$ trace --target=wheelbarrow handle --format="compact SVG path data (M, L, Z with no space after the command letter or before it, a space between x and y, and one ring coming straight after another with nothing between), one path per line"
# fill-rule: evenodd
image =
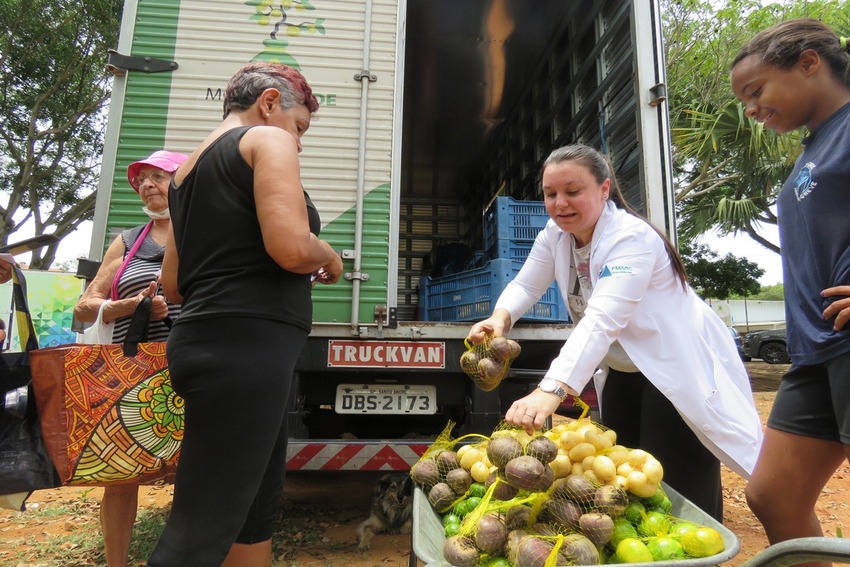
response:
M758 553L751 559L743 563L740 567L786 567L812 561L827 561L845 564L850 563L850 540L838 538L816 537L807 537L784 541L773 545Z

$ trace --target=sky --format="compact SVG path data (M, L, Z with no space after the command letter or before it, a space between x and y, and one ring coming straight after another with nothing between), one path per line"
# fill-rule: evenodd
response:
M759 265L766 273L758 280L762 286L774 285L783 281L780 255L762 246L746 235L720 237L715 232L703 236L701 243L706 245L722 257L729 253L734 256L744 258ZM778 233L775 226L761 225L762 235L771 242L778 243Z

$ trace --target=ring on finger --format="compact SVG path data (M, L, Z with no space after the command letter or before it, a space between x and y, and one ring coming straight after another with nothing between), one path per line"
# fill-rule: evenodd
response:
M536 414L531 413L527 412L525 412L525 416L533 418L535 418Z

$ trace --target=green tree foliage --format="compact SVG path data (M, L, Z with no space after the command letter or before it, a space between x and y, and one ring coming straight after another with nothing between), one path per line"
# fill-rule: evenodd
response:
M768 286L762 286L759 292L749 297L749 299L757 300L778 301L784 300L784 284L779 283Z
M4 196L0 208L0 243L8 243L10 236L26 222L34 223L36 234L54 234L61 238L73 231L84 221L92 218L103 143L105 120L103 109L111 90L111 81L105 70L107 51L116 45L122 5L121 0L88 0L84 2L61 0L0 0L0 27L5 32L0 44L0 170L0 194ZM33 252L31 268L47 269L54 259L57 243Z
M676 174L680 240L689 241L714 228L721 234L745 233L767 248L778 253L779 246L762 235L760 225L777 223L773 208L782 183L789 173L801 149L802 131L777 137L746 115L729 87L729 66L742 45L757 32L781 20L804 16L819 18L843 34L850 28L850 3L828 0L765 3L759 0L662 0L668 80L674 143L673 154Z
M691 285L700 297L724 300L736 295L747 297L759 292L761 287L757 279L764 274L764 270L755 263L727 254L721 258L707 246L699 244L681 244L680 251Z

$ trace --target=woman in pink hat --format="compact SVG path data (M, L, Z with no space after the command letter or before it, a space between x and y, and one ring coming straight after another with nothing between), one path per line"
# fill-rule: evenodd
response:
M115 238L107 250L95 278L83 293L74 310L75 317L81 322L94 322L100 312L103 323L113 322L111 343L123 342L130 324L131 317L139 303L146 297L152 297L149 341L164 341L168 338L171 322L179 315L180 305L166 302L159 285L165 243L170 224L168 201L168 188L172 175L188 156L182 154L161 150L128 166L128 182L138 193L144 204L142 210L151 219L147 223L125 230ZM138 484L107 485L102 499L100 517L108 567L123 567L127 565L130 540L137 510Z

